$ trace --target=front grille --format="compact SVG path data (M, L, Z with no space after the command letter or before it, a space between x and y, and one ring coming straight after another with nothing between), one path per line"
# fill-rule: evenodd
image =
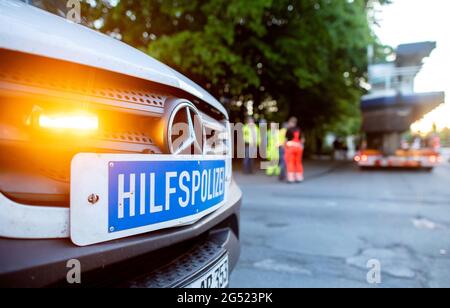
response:
M146 145L149 144L153 144L151 137L149 137L146 133L140 132L127 132L107 131L103 131L98 134L97 138L104 140L119 142L126 142Z
M28 89L28 91L38 92L45 89L49 95L54 94L58 95L62 93L88 96L91 100L97 98L105 100L113 100L118 103L122 102L127 103L131 103L163 108L167 96L159 93L149 92L148 90L136 88L131 89L114 86L109 87L92 80L76 80L56 78L53 76L45 75L34 72L19 72L17 66L4 71L0 72L0 80L3 82L18 85L22 85L31 87L36 89Z
M0 65L0 149L5 155L0 156L0 173L20 174L20 181L14 185L5 182L5 176L0 175L0 191L20 202L28 204L42 204L51 199L54 205L67 206L70 192L70 164L74 155L81 152L94 153L167 154L167 149L163 146L162 133L166 101L180 93L173 93L166 87L114 73L70 63L8 51L0 50L2 61ZM34 112L55 112L82 109L98 116L99 126L97 131L88 135L79 135L67 133L55 133L33 128L33 116ZM225 155L227 151L227 123L224 115L220 116L218 111L186 95L185 99L193 101L201 112L206 134L218 138L210 138L215 142L205 144L205 155Z
M184 286L187 282L183 280L194 276L225 255L226 251L222 246L211 240L202 242L194 246L193 248L183 255L167 265L158 269L153 272L123 284L123 287L132 288L167 288Z

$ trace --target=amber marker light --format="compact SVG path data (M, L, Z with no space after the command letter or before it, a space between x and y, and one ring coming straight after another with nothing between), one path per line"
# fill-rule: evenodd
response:
M74 114L40 114L39 116L38 123L41 128L44 128L60 130L65 130L67 129L82 132L90 131L94 131L98 129L99 125L98 117L96 115L84 113L76 113Z
M435 164L433 163L438 163L438 157L434 155L433 155L429 157L429 162Z

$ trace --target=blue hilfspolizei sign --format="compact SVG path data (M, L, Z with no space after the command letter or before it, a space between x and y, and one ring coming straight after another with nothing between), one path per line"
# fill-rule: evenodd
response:
M219 204L224 201L226 176L224 160L208 160L202 161L182 160L174 161L157 161L109 162L109 187L109 211L108 216L110 233L166 222L198 214Z

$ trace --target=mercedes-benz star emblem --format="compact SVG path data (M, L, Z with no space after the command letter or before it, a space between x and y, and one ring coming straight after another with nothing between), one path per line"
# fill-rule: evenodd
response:
M203 154L204 139L205 137L202 120L199 112L193 104L184 101L175 105L172 107L167 126L167 135L166 140L168 149L170 153L175 155L186 154Z

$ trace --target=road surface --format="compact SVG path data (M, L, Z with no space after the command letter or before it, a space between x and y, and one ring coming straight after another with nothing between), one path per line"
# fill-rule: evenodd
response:
M244 193L241 227L242 250L240 262L231 278L230 287L450 287L450 166L447 162L433 172L383 171L360 171L349 163L311 162L306 165L306 183L291 185L279 183L274 179L260 175L246 176L237 174L236 178ZM368 271L380 265L380 276L381 284L370 284L367 280ZM379 263L369 269L367 263L371 259Z

